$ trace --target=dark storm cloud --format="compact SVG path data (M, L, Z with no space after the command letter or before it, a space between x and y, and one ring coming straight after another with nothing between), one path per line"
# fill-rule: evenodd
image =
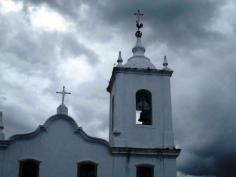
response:
M104 8L102 15L106 19L108 23L115 25L119 24L123 25L122 29L126 29L131 26L134 22L134 18L131 13L136 11L137 9L141 9L144 13L143 21L144 23L144 32L145 30L145 26L151 29L149 32L144 34L148 42L155 42L158 40L171 46L178 47L195 47L197 46L202 47L205 41L211 40L217 37L218 35L211 31L206 29L206 25L209 25L213 19L217 17L217 13L221 4L224 2L216 1L205 0L193 1L185 0L181 1L171 0L147 1L141 1L143 0L136 1L130 0L132 1L117 1L113 3L107 3L107 6L102 7ZM134 27L130 30L133 31Z
M135 27L135 18L133 14L137 9L141 9L145 14L143 18L145 40L149 43L154 43L159 41L173 47L172 49L182 48L186 48L190 49L198 47L204 47L206 41L221 39L221 35L207 28L207 26L213 22L219 13L219 9L226 1L220 1L202 0L194 1L184 0L180 1L174 0L145 1L141 0L132 0L128 1L124 0L118 1L96 1L92 3L89 1L76 1L72 0L68 1L60 1L42 0L38 1L30 0L25 0L24 3L39 4L47 3L52 8L65 15L67 15L75 20L80 19L79 9L84 3L91 7L89 19L94 26L94 32L99 33L96 28L97 25L106 25L107 31L111 27L119 31L120 36L126 36L128 30L130 34L134 33ZM147 32L145 34L145 28L148 28Z
M235 151L236 141L234 137L236 133L235 124L236 126L236 121L235 117L236 113L235 107L236 103L236 94L235 96L236 85L235 81L236 73L235 69L236 63L235 58L231 57L236 55L235 49L236 43L231 40L227 42L223 41L221 42L228 46L222 47L220 43L210 49L211 57L205 58L203 56L201 67L190 67L192 72L187 71L185 77L186 80L182 80L189 85L179 85L182 83L175 83L173 90L177 87L179 87L185 90L181 95L174 96L175 120L177 143L180 144L183 150L178 162L179 170L184 173L193 175L202 176L232 177L236 176L235 164L236 150Z

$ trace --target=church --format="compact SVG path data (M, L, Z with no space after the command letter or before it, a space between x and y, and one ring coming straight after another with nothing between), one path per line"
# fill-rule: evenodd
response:
M142 34L140 30L144 25L139 21L142 15L139 10L136 14L138 18L136 22L137 30L135 34L136 38L136 43L132 50L133 54L124 64L120 51L117 64L113 69L107 90L110 95L109 136L109 141L103 139L89 136L78 125L73 118L68 115L68 109L64 102L64 98L65 94L71 94L63 87L62 91L57 93L62 94L62 102L57 109L57 113L46 120L46 122L31 133L14 135L7 139L5 138L2 112L0 115L0 177L176 177L176 160L181 150L176 148L174 142L174 135L172 125L172 115L171 100L170 81L173 71L168 67L168 63L166 57L164 57L163 67L158 69L152 64L150 59L145 56L145 49L141 42Z

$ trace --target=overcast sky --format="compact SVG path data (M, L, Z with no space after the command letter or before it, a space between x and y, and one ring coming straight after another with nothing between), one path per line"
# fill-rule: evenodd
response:
M144 24L142 41L146 49L146 54L158 69L162 67L163 56L167 55L169 65L174 71L172 78L172 98L175 144L183 149L178 160L178 176L190 177L195 176L232 177L236 176L236 73L236 0L118 0L120 1L102 0L94 1L90 0L0 0L0 109L3 113L5 131L8 137L16 133L22 133L34 130L39 124L43 124L47 118L55 113L61 99L55 92L61 90L63 85L73 94L66 97L66 104L69 109L69 113L88 134L108 139L108 123L109 95L106 90L113 66L117 59L120 49L125 62L132 54L131 50L135 43L135 19L133 13L139 8L145 14L142 20Z

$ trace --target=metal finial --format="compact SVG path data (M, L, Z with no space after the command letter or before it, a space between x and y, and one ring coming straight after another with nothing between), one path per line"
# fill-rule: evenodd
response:
M143 24L141 23L140 22L140 17L144 15L144 14L139 11L141 10L137 10L137 12L133 14L136 16L137 16L136 25L136 26L138 29L135 34L135 36L140 38L142 35L142 31L141 33L140 29L143 28Z
M66 94L72 94L70 92L66 92L65 87L66 86L63 86L63 90L61 92L57 92L55 93L62 94L62 105L64 105L64 98Z

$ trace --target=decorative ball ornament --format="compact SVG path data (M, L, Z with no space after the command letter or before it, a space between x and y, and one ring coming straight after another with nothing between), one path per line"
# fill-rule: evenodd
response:
M138 30L139 31L136 31L135 35L137 38L141 38L142 34L142 32Z

